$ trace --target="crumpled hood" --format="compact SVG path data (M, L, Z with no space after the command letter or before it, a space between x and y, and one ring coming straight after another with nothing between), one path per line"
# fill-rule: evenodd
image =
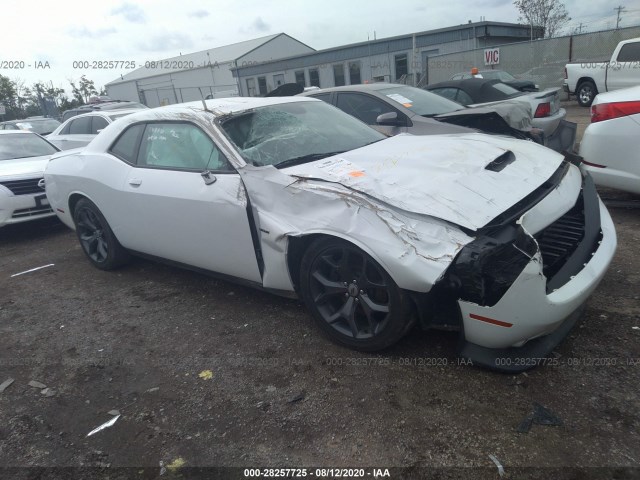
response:
M0 178L5 179L16 177L20 178L23 177L42 176L51 155L42 156L7 160L0 160Z
M296 177L317 179L337 183L405 211L436 217L472 230L479 229L532 192L552 176L563 160L561 155L531 142L481 134L418 136L403 134L362 148L314 162L283 169L283 173ZM516 158L500 171L486 170L486 166L510 150Z

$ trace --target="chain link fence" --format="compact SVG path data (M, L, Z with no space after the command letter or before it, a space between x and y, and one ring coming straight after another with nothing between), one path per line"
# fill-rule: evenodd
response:
M562 87L564 76L564 66L571 62L581 62L608 61L619 41L640 37L640 26L574 35L549 39L544 39L505 45L490 48L499 48L499 63L491 66L485 66L485 48L430 57L426 67L428 74L423 78L428 78L429 84L447 81L456 73L470 72L471 68L504 70L521 79L531 80L542 89L553 87Z

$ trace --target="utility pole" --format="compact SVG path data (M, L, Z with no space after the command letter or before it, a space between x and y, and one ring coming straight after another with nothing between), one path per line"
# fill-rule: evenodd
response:
M626 8L623 6L619 6L613 9L616 10L617 10L617 16L616 29L620 28L619 27L620 18L621 12Z

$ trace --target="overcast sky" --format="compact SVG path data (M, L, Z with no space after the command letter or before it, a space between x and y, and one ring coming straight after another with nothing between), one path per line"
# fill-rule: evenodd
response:
M349 0L296 1L292 0L103 0L98 3L75 0L31 0L27 2L3 2L0 10L1 30L0 62L21 61L28 65L23 69L0 69L0 74L25 81L28 86L37 81L49 82L70 92L67 79L77 80L83 73L99 87L131 70L82 70L73 68L73 61L110 60L144 62L225 45L276 33L284 32L317 50L367 40L375 35L380 38L453 26L484 18L488 21L517 22L518 13L511 0ZM640 25L640 0L619 0L615 5L609 0L565 0L565 4L572 18L567 31L582 25L582 31L594 31L615 27L617 13L613 8L620 4L626 8L621 17L621 26ZM36 62L48 62L51 68L35 69Z

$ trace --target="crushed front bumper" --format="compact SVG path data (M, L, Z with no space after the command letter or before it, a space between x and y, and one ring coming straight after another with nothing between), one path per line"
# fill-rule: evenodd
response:
M567 334L580 315L584 304L605 274L615 252L617 240L613 223L607 210L598 197L591 177L585 177L583 190L584 234L573 250L567 253L560 266L549 267L549 252L543 244L544 239L536 234L540 250L530 260L503 296L494 304L489 306L458 299L458 305L462 321L462 338L459 353L463 356L480 365L504 371L520 371L535 367Z

